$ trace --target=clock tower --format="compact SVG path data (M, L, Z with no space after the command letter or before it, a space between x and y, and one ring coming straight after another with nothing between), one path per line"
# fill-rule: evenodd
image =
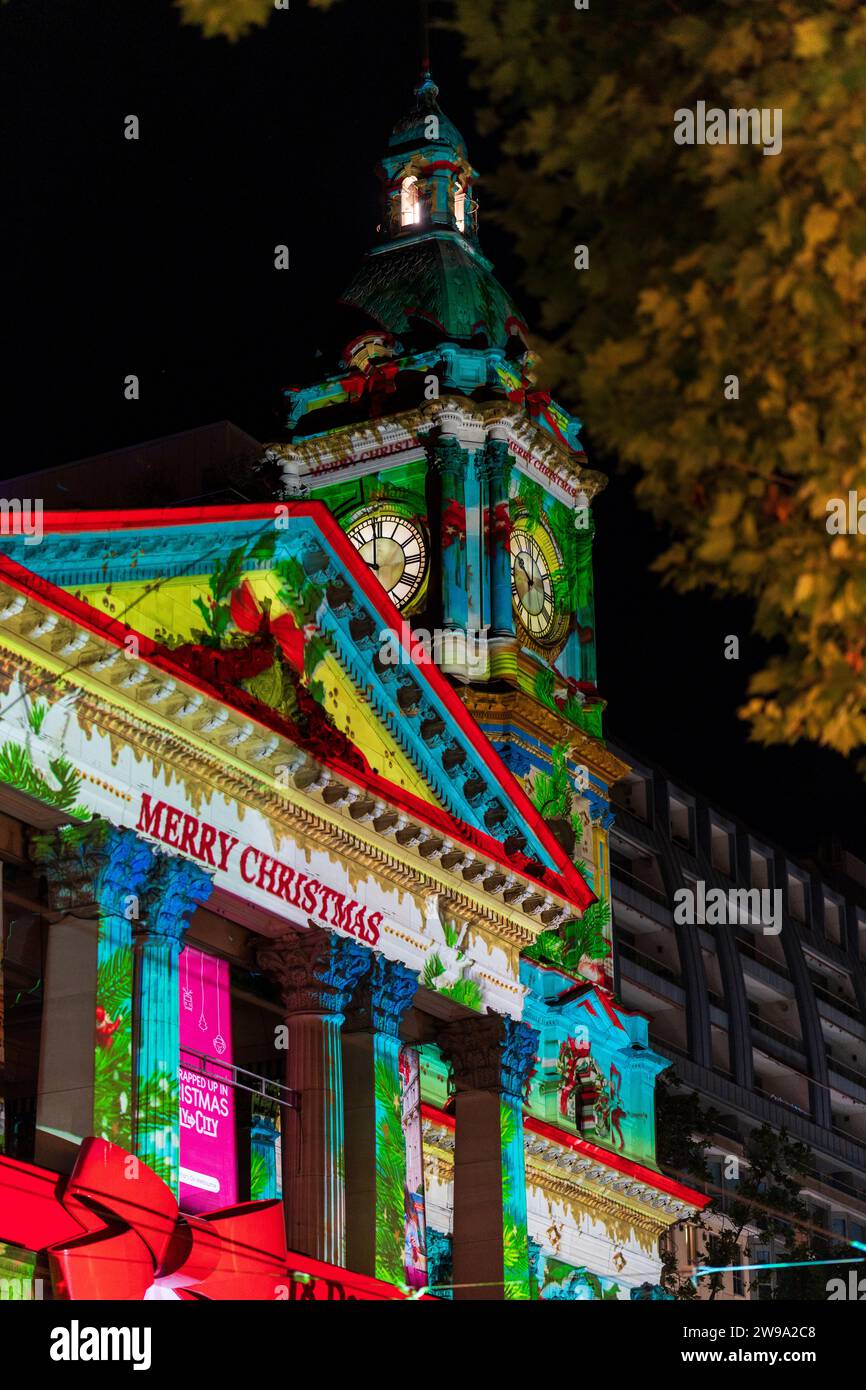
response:
M332 328L334 370L326 379L284 391L285 438L271 446L282 457L288 493L315 498L328 506L395 605L395 630L381 633L373 662L399 665L406 650L439 665L593 888L596 898L566 946L563 939L540 944L562 965L609 989L613 984L608 851L609 787L628 770L604 746L602 723L604 704L597 687L592 552L592 502L606 480L587 466L578 421L541 388L526 324L479 247L476 178L462 136L440 108L438 87L425 69L408 114L395 125L380 165L381 211L376 239L340 299Z

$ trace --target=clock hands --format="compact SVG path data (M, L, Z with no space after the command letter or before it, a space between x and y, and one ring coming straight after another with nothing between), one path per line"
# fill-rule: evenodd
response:
M528 569L522 555L518 555L516 561L516 566L521 569L526 576L529 582L529 589L530 591L537 586L541 586L541 577Z

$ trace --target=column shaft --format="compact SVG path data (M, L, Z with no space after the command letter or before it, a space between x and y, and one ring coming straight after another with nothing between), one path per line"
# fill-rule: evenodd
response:
M48 928L40 1046L35 1157L37 1164L65 1173L70 1170L80 1142L92 1132L94 1064L94 1014L96 1003L97 921L66 914Z
M509 494L510 464L507 440L490 439L485 447L485 462L489 483L488 533L491 600L491 638L514 636L514 627L512 600L510 540L511 531Z
M345 1082L347 1233L347 1262L350 1268L393 1283L421 1283L424 1266L423 1193L410 1192L407 1177L407 1137L404 1131L404 1095L399 1028L418 988L417 976L403 966L375 954L371 974L343 1037Z
M446 1025L439 1037L443 1053L452 1063L456 1092L455 1106L456 1128L454 1176L454 1297L460 1300L528 1299L529 1274L522 1108L523 1083L537 1051L538 1034L526 1025L490 1014L478 1019L462 1020Z
M160 855L154 860L143 916L135 930L134 1057L135 1089L134 1124L135 1151L177 1194L179 1186L180 1121L178 1076L180 1061L178 960L189 919L197 906L208 899L213 882L200 867L179 857Z
M298 1109L283 1111L283 1197L286 1213L289 1248L333 1264L345 1265L345 1198L342 1053L340 1031L352 992L370 967L371 952L352 939L313 929L261 942L257 952L259 963L279 984L286 1013L287 1052L286 1085L298 1094Z

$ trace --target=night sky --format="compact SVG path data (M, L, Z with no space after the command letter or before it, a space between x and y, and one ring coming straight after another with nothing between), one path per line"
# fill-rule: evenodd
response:
M181 26L169 0L10 0L0 11L5 187L3 290L8 358L4 368L4 477L228 418L262 441L279 437L274 405L278 388L306 375L325 310L346 284L378 221L377 186L372 172L395 118L409 107L419 66L420 30L414 0L348 0L326 15L308 11L301 0L274 16L269 28L233 45ZM600 689L608 701L608 734L801 856L834 832L853 851L866 855L862 781L837 755L806 747L767 750L751 743L735 712L764 653L749 636L750 607L664 591L647 569L664 540L631 500L629 479L594 448L589 419L585 439L592 465L613 476L597 505L596 578ZM456 38L434 32L431 53L442 106L464 135L479 171L483 247L532 323L532 306L519 289L519 268L504 237L487 217L484 175L497 167L495 143L476 134L479 94L472 89ZM122 381L129 372L141 376L142 400L125 402ZM724 661L723 644L729 632L741 636L741 661ZM140 142L123 139L123 118L132 112L142 121ZM273 270L273 247L289 244L292 270ZM577 398L565 402L583 417Z

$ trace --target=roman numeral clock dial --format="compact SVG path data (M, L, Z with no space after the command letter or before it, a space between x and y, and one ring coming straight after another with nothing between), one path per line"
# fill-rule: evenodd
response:
M346 533L361 557L369 566L396 606L402 610L419 591L426 571L427 552L424 538L419 528L412 522L397 514L384 512L373 515L369 515L353 523Z
M543 641L551 636L556 620L553 588L549 563L538 541L526 531L514 530L511 537L512 596L516 614L527 633L535 640Z

